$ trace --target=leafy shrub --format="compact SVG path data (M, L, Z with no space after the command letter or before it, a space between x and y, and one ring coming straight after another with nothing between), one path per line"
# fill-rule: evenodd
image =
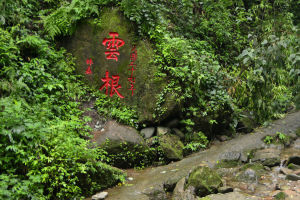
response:
M102 93L96 92L95 95L97 99L96 100L95 105L99 114L109 118L113 118L120 122L131 126L137 128L139 127L139 124L136 111L132 108L128 106L127 106L117 98L111 98Z
M11 196L16 199L20 198L25 199L49 199L53 197L68 199L78 197L84 194L89 194L104 187L110 186L122 180L122 172L111 168L102 163L96 161L98 158L96 150L87 148L88 142L80 137L85 129L82 122L74 115L72 121L57 119L51 119L51 112L48 107L33 106L29 107L25 102L7 97L0 100L0 107L3 109L0 115L1 126L1 157L0 162L3 181L10 177L14 180L21 180L18 184L13 186L13 189L9 191L2 191L3 198ZM95 172L103 174L102 179L96 179ZM81 185L84 181L88 185ZM13 184L10 179L9 184ZM91 188L82 188L89 186Z
M131 145L125 142L121 143L117 147L108 140L105 144L103 148L109 152L106 157L107 160L109 164L117 167L126 168L143 168L147 166L151 165L156 158L156 149L154 148L150 148L144 145Z
M264 143L269 144L275 143L288 144L290 140L290 137L285 134L280 132L276 132L276 135L272 136L267 136L263 139Z

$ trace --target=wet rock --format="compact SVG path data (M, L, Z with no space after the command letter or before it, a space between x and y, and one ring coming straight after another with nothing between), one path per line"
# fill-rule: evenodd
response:
M172 192L174 189L177 183L178 182L182 179L182 175L178 173L174 173L173 175L169 177L167 181L164 183L164 187L167 192Z
M253 196L239 192L229 192L231 193L221 194L212 194L205 197L203 198L198 199L200 200L260 200L260 198L255 196Z
M255 151L254 158L251 160L255 162L260 162L264 165L270 167L272 167L280 164L280 150L271 148L267 149L259 150L256 152Z
M182 178L176 185L176 186L173 192L172 199L173 200L195 200L197 199L194 194L194 188L190 187L185 190L184 188L185 184L185 178Z
M300 166L292 163L290 163L289 165L288 163L288 168L293 170L297 170L300 169Z
M254 153L254 150L244 150L242 151L241 152L240 161L244 162L244 163L248 161L249 159L249 157L253 157Z
M182 140L183 140L185 136L183 132L176 128L172 129L172 130L174 134L175 135L176 135Z
M300 149L300 138L296 139L298 140L295 140L292 146L292 147L296 149Z
M222 177L223 176L235 176L239 169L237 168L220 168L215 171Z
M275 196L274 194L274 198L277 200L283 200L288 196L283 192L278 192Z
M296 181L300 180L300 176L299 176L295 174L288 174L286 177L287 180Z
M229 152L226 152L222 154L221 153L220 160L229 161L238 161L240 159L241 153L237 151L233 151Z
M151 138L154 134L155 132L155 128L153 127L147 127L149 128L145 128L140 131L141 135L143 135L145 139Z
M257 181L260 176L265 172L264 167L263 165L259 163L255 163L251 164L250 163L245 165L241 168L241 171L237 174L236 179L239 181L248 182L252 183Z
M233 188L228 186L225 186L218 188L218 192L223 194L231 192L233 192Z
M217 139L222 142L229 140L229 137L225 135L217 135Z
M183 157L183 150L184 146L182 142L180 141L179 136L167 134L169 135L164 135L160 137L159 138L159 143L162 150L167 159L175 161L177 160L181 160Z
M300 156L291 156L289 159L287 164L294 163L292 164L300 165Z
M92 196L92 200L102 200L106 198L108 194L108 192L102 192L98 193Z
M160 136L165 135L169 133L171 133L171 129L167 127L157 127L157 135Z
M149 188L147 189L142 193L146 194L149 198L149 200L167 200L167 196L165 191L163 187L163 185L157 185L153 188Z
M200 166L196 168L191 172L187 181L186 188L190 186L194 186L196 195L202 197L208 195L208 194L217 193L219 188L223 185L221 177L213 170L207 167L204 167Z
M238 166L240 164L238 163L240 162L236 161L222 160L218 162L215 166L215 168L233 168Z
M293 173L293 171L287 168L282 168L281 167L280 172L286 175L289 174Z
M247 169L238 175L237 178L239 181L248 182L256 182L258 180L258 176L255 170L249 168Z

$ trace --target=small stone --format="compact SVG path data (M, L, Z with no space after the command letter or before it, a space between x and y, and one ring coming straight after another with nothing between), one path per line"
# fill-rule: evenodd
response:
M296 149L300 149L300 138L298 138L295 142L294 140L294 144L291 146Z
M163 171L159 173L165 174L166 172L167 171Z
M128 177L128 181L133 181L133 178L132 177Z
M159 136L166 135L166 134L171 132L170 128L166 127L157 127L157 135Z
M288 174L286 177L287 180L296 181L300 180L300 176L299 176L295 174Z
M293 171L287 168L282 168L281 167L280 172L286 175L288 174L292 174L293 172Z
M229 137L225 135L219 135L217 136L218 140L220 140L222 142L229 140Z
M102 200L106 198L108 194L108 192L102 192L98 193L92 196L92 200Z
M154 134L155 132L155 128L153 127L150 127L142 129L140 133L142 134L142 137L143 135L145 139L151 138Z

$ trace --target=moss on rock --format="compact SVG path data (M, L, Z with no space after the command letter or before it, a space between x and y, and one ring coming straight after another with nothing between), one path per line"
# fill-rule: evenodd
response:
M126 98L119 100L137 111L139 121L145 123L154 121L159 122L166 118L175 109L176 101L172 94L166 96L164 102L161 106L165 111L163 115L158 116L153 115L157 109L157 100L160 94L167 86L167 78L157 77L158 67L151 63L154 58L154 51L151 45L147 40L143 40L136 37L134 32L135 28L121 13L118 8L105 8L99 19L92 19L84 21L78 24L75 32L72 37L64 41L63 45L73 54L76 59L76 73L83 76L85 81L93 89L98 90L104 84L101 80L105 75L107 69L109 72L109 76L116 75L120 75L119 84L121 88L117 90ZM118 49L119 52L118 61L106 59L105 51L107 51L106 47L102 45L103 38L109 38L109 32L117 32L121 38L126 44ZM136 46L137 51L136 70L132 73L135 79L134 88L134 95L132 96L128 79L131 75L130 66L130 56L133 46ZM86 59L91 58L94 64L91 66L92 74L86 75L85 72L87 68ZM104 93L106 91L100 91Z
M221 177L213 170L208 167L205 167L199 166L192 171L189 177L186 186L187 189L190 185L191 186L195 188L195 192L198 196L202 197L217 192L219 187L223 185Z
M180 141L179 137L175 135L168 134L160 137L159 138L159 143L162 150L165 156L168 160L181 160L183 157L183 150L184 146L182 142Z

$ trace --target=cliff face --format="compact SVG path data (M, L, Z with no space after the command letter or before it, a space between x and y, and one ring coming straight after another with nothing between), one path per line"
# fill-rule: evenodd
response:
M139 121L143 122L160 121L169 115L175 107L175 101L171 94L168 96L165 102L162 106L166 111L164 115L159 118L153 116L155 109L158 96L167 85L167 80L163 78L159 78L155 75L158 71L158 67L151 63L154 55L151 45L148 41L137 38L134 33L134 26L122 16L118 9L106 9L102 14L99 19L93 20L87 20L80 23L77 27L75 32L72 37L64 42L64 45L70 53L71 52L76 59L76 71L79 75L83 75L86 83L95 90L99 90L104 83L101 79L106 76L108 70L110 79L114 75L119 75L119 80L118 84L122 87L116 90L125 98L119 99L129 106L135 108L138 114ZM111 31L119 34L115 39L121 39L125 44L117 49L119 55L115 54L113 55L117 59L108 59L105 53L110 50L102 43L105 38L109 39L113 38L110 35ZM93 64L90 67L92 74L85 74L88 68L87 59L91 59ZM132 77L134 90L132 96L131 84L128 78ZM112 98L119 98L116 92ZM104 87L101 92L106 93L106 88ZM136 60L131 57L135 52ZM108 91L108 95L110 95L111 89L109 86ZM131 74L131 67L135 69ZM131 66L132 63L136 66Z

